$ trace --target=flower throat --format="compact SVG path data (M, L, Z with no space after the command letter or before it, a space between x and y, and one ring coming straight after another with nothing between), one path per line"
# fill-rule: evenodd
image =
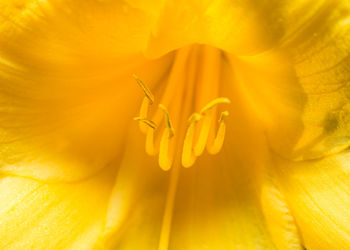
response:
M225 120L229 114L227 110L219 112L219 108L225 104L229 104L230 100L225 97L218 97L220 78L220 73L221 53L218 49L207 46L195 45L179 49L176 53L173 65L169 75L168 82L166 88L158 105L158 109L153 110L152 108L155 103L155 99L153 94L141 79L135 75L133 76L145 95L143 99L138 117L133 118L139 122L140 129L146 136L145 149L148 155L158 155L158 162L160 167L166 171L170 169L178 152L180 153L181 163L183 167L189 167L193 165L198 157L207 149L208 153L213 154L219 153L223 145L226 129ZM175 115L172 117L167 107L171 108ZM153 115L149 114L152 110L157 112ZM182 148L181 152L175 149ZM198 72L198 66L202 70ZM172 121L176 122L175 127ZM201 77L197 76L199 72ZM184 120L188 122L179 122Z

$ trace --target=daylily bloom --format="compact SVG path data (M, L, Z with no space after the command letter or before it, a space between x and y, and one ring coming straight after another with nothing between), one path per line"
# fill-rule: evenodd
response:
M113 1L77 0L2 0L0 4L0 233L0 249L277 249L347 249L350 245L350 102L350 3L346 0L278 0L260 1L238 0L117 0Z

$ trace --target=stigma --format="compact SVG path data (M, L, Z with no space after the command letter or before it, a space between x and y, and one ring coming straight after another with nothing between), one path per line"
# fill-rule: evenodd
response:
M199 48L183 48L176 55L166 88L159 101L152 92L140 78L133 74L133 76L142 91L144 95L138 116L133 119L138 121L140 130L145 136L145 150L148 155L154 156L158 156L159 167L165 171L170 170L175 161L180 163L183 167L187 168L194 165L198 157L202 155L206 149L208 153L213 155L219 153L223 147L226 131L226 126L225 122L230 113L226 110L222 108L231 103L228 97L217 97L219 78L216 83L214 78L218 77L219 59L220 55L215 48L203 49L207 52L204 57L200 57ZM198 85L197 71L199 60L204 68L202 79ZM201 85L205 89L195 91ZM210 100L203 104L203 100L207 100L212 97ZM201 94L204 93L205 99ZM201 108L198 104L202 104Z

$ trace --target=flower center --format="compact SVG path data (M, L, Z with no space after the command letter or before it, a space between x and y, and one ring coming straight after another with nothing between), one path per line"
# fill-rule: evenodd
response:
M167 84L156 89L156 95L161 91L161 100L158 104L159 109L152 110L152 107L157 100L143 81L134 75L136 81L145 94L141 106L139 116L135 118L139 123L140 130L146 135L145 150L150 155L158 155L158 160L160 167L164 170L169 170L177 157L181 159L182 166L189 167L195 163L197 157L201 155L205 149L211 154L217 154L221 149L223 145L226 129L225 120L228 115L228 110L219 111L222 104L229 104L230 100L225 97L220 97L220 65L222 58L221 51L215 48L204 45L192 45L176 51L175 58L170 72L167 79Z

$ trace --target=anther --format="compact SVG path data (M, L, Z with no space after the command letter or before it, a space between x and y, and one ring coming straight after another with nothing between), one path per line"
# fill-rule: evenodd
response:
M143 119L139 117L135 117L134 120L138 121L143 124L146 125L147 129L145 133L146 133L146 137L145 150L147 154L152 155L156 155L157 153L157 151L154 144L154 131L157 127L157 125L151 120L147 119Z
M155 129L156 129L157 125L151 120L147 119L148 118L135 117L134 120L139 121L149 126L150 128Z
M165 121L166 127L167 128L169 129L169 138L173 137L174 135L174 130L172 126L169 114L167 110L164 105L160 104L159 103L159 108L161 108L163 110L164 114Z
M150 90L147 87L143 82L141 79L140 79L134 74L133 76L136 81L143 91L145 95L148 99L151 105L152 104L154 103L154 97Z

